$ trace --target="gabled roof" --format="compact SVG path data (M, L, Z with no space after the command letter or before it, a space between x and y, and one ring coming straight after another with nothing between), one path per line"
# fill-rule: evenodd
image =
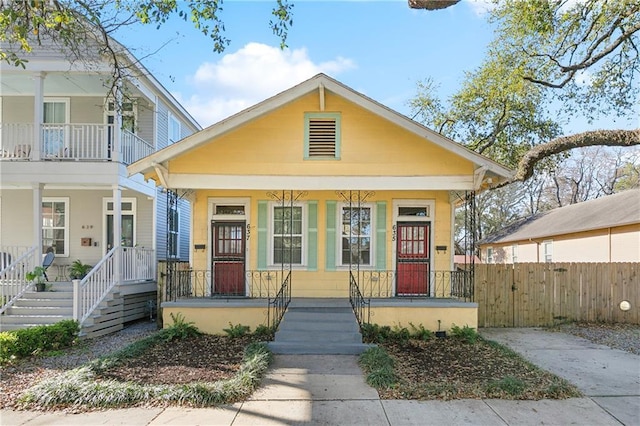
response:
M233 130L257 118L269 113L314 91L328 91L340 96L381 117L477 165L477 169L487 178L492 178L494 184L512 177L513 172L490 159L472 151L458 143L361 94L324 74L321 73L297 85L202 130L129 166L128 170L130 174L152 172L155 166L160 165L189 151L209 142L213 139Z
M594 230L640 223L640 189L633 189L606 196L559 208L518 221L483 239L478 243L483 245L494 243L512 242L533 239L538 239L579 232Z

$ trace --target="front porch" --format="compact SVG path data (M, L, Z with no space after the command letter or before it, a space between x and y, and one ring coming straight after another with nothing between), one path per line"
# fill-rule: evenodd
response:
M297 287L304 287L306 271L273 270L267 271L252 270L244 274L245 292L223 294L215 291L215 282L210 271L185 270L172 272L172 278L165 276L162 293L162 316L165 326L172 323L172 316L182 315L187 322L192 322L204 332L212 334L224 334L224 329L237 324L250 326L252 330L261 325L269 326L276 329L290 302L299 305L321 309L347 301L351 306L360 325L367 323L382 325L406 327L421 325L431 331L448 330L454 325L477 328L477 303L472 302L473 294L472 275L467 271L432 271L428 279L429 293L398 296L396 292L396 272L392 270L380 271L344 271L334 272L342 278L343 286L331 297L323 297L321 291L314 297L299 296L308 292ZM333 286L334 279L330 279L328 286Z

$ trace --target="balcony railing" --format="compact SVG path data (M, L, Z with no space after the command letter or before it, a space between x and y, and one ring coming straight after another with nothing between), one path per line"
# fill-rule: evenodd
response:
M152 153L154 146L127 130L120 130L120 138L116 140L114 124L88 124L74 123L72 124L41 124L42 140L42 145L39 150L41 159L52 160L99 161L119 161L126 164L130 164ZM32 160L36 158L36 152L34 140L34 123L0 123L0 160Z

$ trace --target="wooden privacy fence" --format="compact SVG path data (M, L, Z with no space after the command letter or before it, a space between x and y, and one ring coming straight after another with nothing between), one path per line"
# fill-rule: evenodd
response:
M640 324L640 263L520 263L516 264L476 264L475 269L475 294L474 301L478 303L478 327L524 327L549 326L564 321L613 322ZM630 309L626 311L619 309L622 301L629 301Z

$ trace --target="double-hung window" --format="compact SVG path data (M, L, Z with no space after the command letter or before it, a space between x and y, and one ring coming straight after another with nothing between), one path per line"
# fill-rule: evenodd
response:
M69 202L68 198L43 198L42 203L42 232L43 254L52 247L56 256L69 256L69 219L68 215L69 207Z
M491 263L495 263L495 257L494 248L492 247L488 247L486 251L487 256L486 259L486 263L493 264Z
M340 241L341 265L359 264L366 266L373 265L372 246L372 227L373 223L372 210L372 206L363 206L357 207L342 205L340 211L340 217L341 237Z
M553 241L551 240L546 240L543 242L544 252L544 261L547 262L552 262L553 260Z
M178 257L179 253L179 212L178 208L177 203L171 206L168 211L168 256L173 258Z
M181 124L179 120L173 114L169 114L168 130L168 134L169 144L172 144L182 139L181 132Z
M285 206L273 204L272 207L272 246L271 255L272 265L281 264L304 265L304 260L304 207L303 205Z

